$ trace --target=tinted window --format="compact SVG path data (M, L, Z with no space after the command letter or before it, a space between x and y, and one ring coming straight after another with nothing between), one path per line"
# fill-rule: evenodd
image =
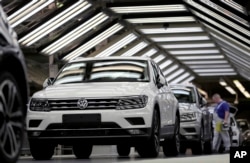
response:
M139 61L117 60L105 60L103 61L90 61L70 63L65 66L61 71L57 77L54 83L55 84L80 83L83 82L149 82L148 65L147 61Z
M180 103L196 103L195 94L194 89L190 87L191 88L182 88L184 89L173 88L172 90L175 96Z

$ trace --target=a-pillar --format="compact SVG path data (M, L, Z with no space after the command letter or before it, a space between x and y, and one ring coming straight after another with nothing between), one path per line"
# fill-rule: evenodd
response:
M58 72L58 66L59 65L55 64L55 59L53 55L49 56L49 77L55 77Z

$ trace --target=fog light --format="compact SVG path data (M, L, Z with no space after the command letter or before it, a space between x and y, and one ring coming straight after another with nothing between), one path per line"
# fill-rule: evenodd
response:
M132 135L139 135L144 134L144 132L138 129L131 129L127 131Z
M33 132L32 131L32 136L36 136L34 137L40 136L41 132L37 131Z

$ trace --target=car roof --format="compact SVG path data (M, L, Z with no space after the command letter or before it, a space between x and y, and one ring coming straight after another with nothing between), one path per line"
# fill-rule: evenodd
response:
M136 60L147 61L151 61L152 59L148 57L128 57L114 56L115 57L111 56L113 57L90 57L86 58L82 57L79 57L75 59L70 61L70 63L74 62L85 61L92 61L107 60Z

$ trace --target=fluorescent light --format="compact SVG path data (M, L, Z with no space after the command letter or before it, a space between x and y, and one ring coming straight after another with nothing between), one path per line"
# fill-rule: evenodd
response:
M216 49L210 49L212 50L206 49L202 50L183 50L185 51L181 50L169 51L169 53L173 55L188 54L210 54L219 53L220 51Z
M249 93L241 83L237 80L233 80L233 82L235 85L246 98L250 98L250 94Z
M169 82L172 83L177 84L189 76L190 76L190 73L187 72L181 75L175 79Z
M226 86L225 89L233 95L237 94L236 93L230 86Z
M142 42L138 44L132 48L128 50L124 53L120 56L132 56L136 53L138 52L144 48L148 45L148 43Z
M200 55L202 56L177 56L176 58L180 60L200 60L215 59L222 59L225 57L222 55L213 55L207 56L209 55L204 56Z
M176 27L174 28L157 28L145 29L141 28L143 29L139 29L142 33L147 34L154 34L169 33L187 33L192 32L190 33L197 32L203 32L203 29L200 27Z
M150 57L156 53L158 51L155 49L151 49L149 50L145 53L141 56L143 57Z
M168 81L171 81L172 80L179 75L184 72L184 69L180 69L170 75L166 77Z
M183 0L187 3L200 10L201 11L202 11L209 14L211 16L221 21L222 22L223 22L231 27L235 28L236 29L242 33L248 36L250 35L250 34L249 30L247 30L244 28L236 24L231 21L230 22L227 18L226 20L223 16L221 16L218 14L206 8L192 0Z
M176 65L171 66L170 68L163 72L164 76L166 76L172 72L172 71L176 70L179 66L175 64Z
M160 69L162 70L166 67L173 63L173 61L172 60L168 60L163 63L159 65Z
M104 40L111 36L123 28L123 26L119 24L116 24L106 30L102 33L92 39L83 45L73 51L62 59L65 60L70 60L76 58L81 55L83 54L92 48L99 44Z
M247 15L247 14L243 6L239 5L239 4L232 0L219 0L222 2L226 4L240 12L246 15Z
M176 22L193 22L197 21L193 18L195 17L189 16L184 16L182 17L157 17L153 18L155 17L149 18L135 18L125 19L129 22L134 24L141 23L161 23Z
M211 73L200 73L197 75L202 76L234 76L238 74L234 72L219 72L215 73L217 72L213 72Z
M223 86L227 86L227 83L222 79L220 79L219 82L220 85Z
M202 48L215 47L215 44L213 43L205 43L193 44L189 43L191 44L163 44L160 46L166 49L175 49L190 48Z
M56 41L48 46L44 49L41 51L44 53L50 54L50 55L61 49L70 43L91 30L95 27L102 23L103 22L108 19L108 16L103 13L99 13L87 21L82 24L83 25L78 26L78 27Z
M191 69L196 69L209 68L218 68L216 69L221 68L231 68L231 66L229 65L223 65L219 64L221 65L195 65L191 66L193 65L189 66Z
M42 1L33 0L22 8L17 11L8 17L8 19L10 23L12 28L16 27L18 25L29 18L33 15L35 14L53 2L54 2L54 0Z
M194 76L190 76L190 77L181 82L181 84L185 84L189 83L196 78Z
M30 46L31 45L45 36L49 33L61 26L65 23L70 20L74 17L81 13L91 6L92 5L83 0L79 0L78 2L71 6L54 17L48 21L29 33L20 39L19 42L23 44L24 45Z
M183 41L188 41L203 40L208 40L211 39L207 36L185 36L187 37L183 36L179 36L173 37L169 36L169 37L167 36L165 37L151 37L152 40L156 42L168 42Z
M110 9L117 13L141 13L158 12L165 12L182 11L187 11L186 7L184 5L178 4L180 5L157 5L141 6L135 6L119 7L111 7Z
M209 72L207 73L220 72L218 73L225 72L234 72L234 69L230 68L226 69L193 69L194 72L198 73Z
M249 27L249 25L247 21L236 15L228 10L227 10L224 8L214 3L209 0L199 0L202 2L206 4L214 9L227 16L228 16L238 22L248 27Z
M95 56L98 57L104 57L109 56L116 52L123 47L131 42L137 38L138 37L134 34L132 33L128 35L114 44L108 48L104 50Z
M161 54L160 55L153 59L156 63L158 63L166 57L165 55Z
M182 63L187 64L196 65L197 64L198 65L203 64L201 65L206 64L224 64L229 63L225 60L216 60L212 61L198 61L200 62L194 61L185 61Z

